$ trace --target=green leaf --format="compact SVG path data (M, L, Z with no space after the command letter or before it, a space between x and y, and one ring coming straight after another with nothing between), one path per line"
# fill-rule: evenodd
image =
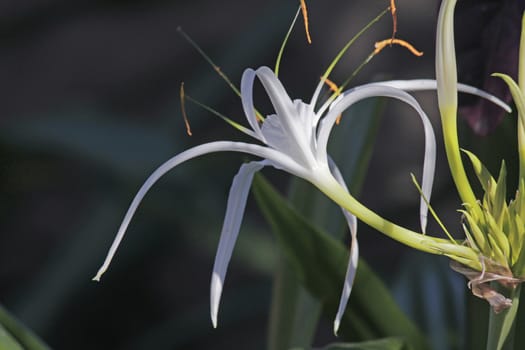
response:
M376 340L357 343L337 343L331 344L321 349L323 350L405 350L409 348L406 343L402 338L392 337L388 338Z
M20 349L29 350L49 350L50 348L42 342L39 338L23 325L5 309L0 305L0 350L16 350Z
M484 254L488 255L491 250L491 248L486 238L484 231L479 227L478 223L471 215L468 211L464 210L459 210L459 212L463 214L466 219L468 223L468 228L470 235L474 238L477 248L481 250Z
M497 314L490 309L489 328L487 342L487 349L492 349L496 350L505 349L514 349L514 334L515 328L514 324L519 306L521 285L518 285L515 289L511 291L510 296L512 300L512 306L509 308ZM498 284L492 282L492 286L496 287L496 290L509 292Z
M280 248L300 280L310 293L322 302L323 312L332 320L335 316L344 279L348 256L348 252L342 243L313 227L295 210L285 200L262 176L257 175L254 180L253 190L258 203L275 234ZM364 262L360 260L354 286L347 309L341 323L340 333L344 338L361 341L392 336L402 336L415 349L427 349L426 340L414 324L403 314L382 282Z
M475 296L469 291L465 289L466 301L467 301L466 328L466 334L464 334L465 343L463 349L486 349L487 333L489 317L489 306L487 302Z
M520 295L520 304L518 307L515 325L515 329L520 330L525 329L525 293ZM514 343L515 349L525 349L525 332L521 331L514 332Z
M23 348L7 331L0 323L0 349L5 350L23 350Z

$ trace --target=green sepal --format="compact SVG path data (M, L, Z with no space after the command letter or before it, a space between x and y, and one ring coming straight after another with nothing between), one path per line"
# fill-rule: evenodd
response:
M496 188L496 182L488 170L479 159L476 155L469 151L464 149L461 150L468 156L470 160L475 173L485 193L490 193L490 188Z
M482 229L478 225L478 221L473 218L470 212L466 210L459 210L459 212L463 214L467 221L468 225L468 229L478 248L483 254L487 254L491 249L486 237Z
M517 233L519 245L520 249L516 260L512 267L513 273L515 277L521 278L525 278L525 250L523 246L525 242L525 222L521 215L515 215L515 221L517 226L519 230Z
M508 239L506 235L497 224L496 220L492 217L490 213L486 212L486 216L488 227L488 237L494 253L494 259L500 263L505 266L509 264L508 257L510 257L510 245Z
M516 212L521 214L525 214L525 179L520 179L519 187L516 196L515 201L516 199ZM525 217L525 215L522 216Z
M496 181L496 186L492 200L492 204L491 213L493 217L494 217L496 221L500 222L500 218L504 208L506 205L506 177L507 173L505 163L506 162L502 161L500 170L497 182Z
M515 202L511 202L508 209L506 210L504 222L507 225L504 225L503 229L507 234L507 235L511 249L511 260L510 262L512 267L516 263L519 257L520 253L522 249L523 239L523 235L525 232L519 232L525 229L522 225L523 225L519 216L515 211Z
M504 250L503 252L505 243L500 239L502 237L498 234L491 234L487 235L489 243L490 244L492 249L491 250L489 257L493 260L504 266L508 266L507 259L508 258L505 258L509 255L505 255Z
M508 86L511 93L514 101L518 110L518 115L521 120L525 125L525 97L516 82L508 75L500 73L495 73L491 76L499 77L504 80L504 81Z
M467 241L469 245L470 246L475 250L479 252L480 250L476 242L473 238L473 237L469 231L469 230L465 224L463 222L462 227Z

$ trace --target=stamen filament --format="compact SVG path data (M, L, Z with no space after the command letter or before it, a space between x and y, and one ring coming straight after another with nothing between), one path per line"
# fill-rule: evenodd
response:
M333 92L333 97L339 96L341 92L341 90L334 82L327 78L325 78L324 81L325 84L328 85L329 89ZM336 119L336 125L339 125L342 117L342 114L340 114Z
M212 67L216 72L227 84L234 92L238 97L242 97L240 91L232 81L228 77L225 73L223 73L219 66L217 66L214 62L200 47L187 33L185 33L181 27L178 27L177 30L181 36L191 44L194 48ZM265 118L256 110L255 112L257 118L261 123Z
M298 17L301 11L301 7L299 7L293 20L286 34L282 43L277 57L275 66L274 71L275 74L278 78L279 72L280 64L284 50L288 41L289 37Z
M376 43L375 48L371 53L352 73L349 78L347 78L329 98L321 108L320 110L324 111L329 105L346 87L350 82L361 70L364 66L370 62L372 58L383 50L387 46L392 43L405 47L411 51L415 55L419 57L424 53L415 49L412 45L405 41L400 39L386 39ZM325 74L331 72L331 66L325 73L322 78L327 79L328 74ZM380 16L376 17L375 21L377 20L386 12L383 12ZM340 58L338 54L338 56L334 62Z
M228 124L236 129L249 136L254 137L253 131L236 122L224 115L214 109L199 101L186 94L185 99L199 107L220 118Z
M342 57L355 41L369 29L385 15L389 11L389 7L387 7L356 34L353 36L339 52L329 65L322 77L321 80L328 78L328 77ZM373 53L368 56L366 60L362 63L360 65L343 84L339 87L338 92L339 94L344 89L358 72L370 61L374 55ZM326 100L317 113L321 115L328 108L332 101L336 98L337 94L334 93Z
M181 27L178 27L177 30L182 37L189 42L191 46L193 46L196 51L206 60L219 75L240 98L241 94L240 91L236 86L222 71L219 66L215 64L213 60L207 55L204 52L198 45L195 41L193 41L189 35L183 31Z
M328 67L323 75L323 78L327 78L331 73L335 67L342 57L355 41L376 23L388 12L388 7L373 19L363 28L347 42L347 44L343 47L332 61Z

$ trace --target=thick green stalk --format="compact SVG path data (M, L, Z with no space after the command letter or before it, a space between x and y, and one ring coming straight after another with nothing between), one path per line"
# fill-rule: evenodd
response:
M522 18L522 30L520 40L518 75L518 84L521 91L522 96L525 96L525 12ZM520 162L519 173L520 179L525 179L525 125L524 121L525 117L524 115L519 115L517 131L518 131L518 139L519 161ZM519 110L518 110L518 115L524 112Z
M454 39L454 11L457 0L444 0L441 5L438 19L436 45L436 76L438 87L437 91L438 95L438 102L440 111L446 152L449 165L455 184L462 201L481 214L480 210L476 204L476 198L468 180L462 160L459 145L457 127L457 74Z
M525 181L525 125L522 120L522 118L519 118L518 121L517 131L518 133L518 143L519 165L519 179L524 179Z
M481 270L481 266L479 258L474 250L469 247L452 242L448 240L421 234L395 224L385 219L369 209L358 201L353 196L343 189L339 183L328 174L321 183L316 183L317 187L330 198L340 206L346 209L362 221L391 238L399 242L416 249L425 252L442 255L446 255L452 259L477 270Z
M511 290L510 298L512 299L512 306L509 308L497 314L492 310L490 310L488 337L487 340L487 350L510 350L514 349L514 343L515 321L520 299L521 283L515 289ZM500 291L504 291L503 287L495 282L492 285Z
M475 210L480 208L476 204L477 200L469 181L462 161L458 138L456 114L457 114L457 106L449 106L440 108L445 148L449 166L455 184L460 197L463 202L469 204L469 207Z

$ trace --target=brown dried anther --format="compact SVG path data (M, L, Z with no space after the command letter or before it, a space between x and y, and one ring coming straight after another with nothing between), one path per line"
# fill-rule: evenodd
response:
M472 291L473 295L486 300L491 306L495 313L499 313L504 310L512 306L512 300L495 290L490 284L490 282L497 282L508 289L512 289L516 288L518 284L523 283L524 279L513 277L509 268L500 265L482 256L481 261L484 269L480 272L454 261L450 262L450 267L455 271L464 275L469 281L468 286Z

